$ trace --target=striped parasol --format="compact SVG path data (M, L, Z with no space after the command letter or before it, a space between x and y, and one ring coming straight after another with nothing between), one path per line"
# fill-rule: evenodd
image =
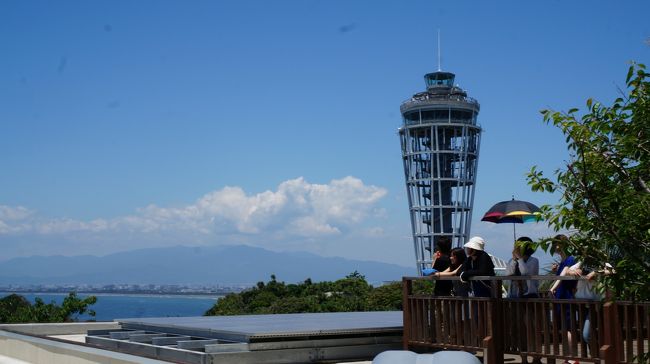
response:
M513 196L512 200L504 201L495 204L486 212L481 220L498 224L503 223L513 223L513 230L514 238L516 241L516 232L514 223L536 222L541 220L541 211L539 207L532 203L525 201L515 200Z

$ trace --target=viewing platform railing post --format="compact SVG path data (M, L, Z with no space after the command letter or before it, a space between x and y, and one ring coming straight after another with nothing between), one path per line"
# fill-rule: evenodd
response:
M503 320L502 314L503 312L502 285L502 281L498 280L492 282L492 296L493 298L489 304L489 317L490 326L488 331L490 334L483 342L486 349L484 352L484 364L503 364L504 355L503 344L504 328L502 324Z
M620 321L618 319L618 309L614 301L610 301L603 304L604 327L603 344L600 348L600 356L602 359L604 364L616 364L619 362L618 345L618 330Z
M403 295L402 293L403 299L402 307L403 309L403 349L408 351L409 347L410 331L412 327L410 307L410 302L409 298L412 293L412 287L413 281L407 278L408 277L403 277L402 285Z

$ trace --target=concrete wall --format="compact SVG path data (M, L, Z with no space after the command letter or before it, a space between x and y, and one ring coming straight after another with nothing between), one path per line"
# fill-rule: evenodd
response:
M59 335L86 334L88 330L105 329L119 329L120 327L119 323L115 322L75 322L73 323L41 323L19 324L0 324L0 330L6 330L14 332L23 333L42 336Z
M63 342L43 337L37 337L1 330L0 331L0 354L7 357L35 364L91 364L96 363L119 364L134 364L138 363L147 364L156 364L165 362L132 355L94 348L85 345ZM38 324L34 324L29 330L37 331ZM45 330L51 330L51 328L45 328Z

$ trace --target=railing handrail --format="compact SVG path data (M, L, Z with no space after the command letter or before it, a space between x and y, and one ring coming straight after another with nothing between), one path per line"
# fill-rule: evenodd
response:
M456 94L453 95L449 94L425 94L427 95L415 96L403 101L400 106L415 104L419 103L423 103L439 101L455 101L467 103L476 105L480 105L477 99L468 96L464 96Z

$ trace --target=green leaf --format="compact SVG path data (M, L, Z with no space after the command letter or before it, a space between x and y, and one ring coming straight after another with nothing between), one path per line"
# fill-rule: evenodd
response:
M626 84L629 84L630 80L632 77L634 73L634 65L633 65L629 67L628 72L626 78Z

